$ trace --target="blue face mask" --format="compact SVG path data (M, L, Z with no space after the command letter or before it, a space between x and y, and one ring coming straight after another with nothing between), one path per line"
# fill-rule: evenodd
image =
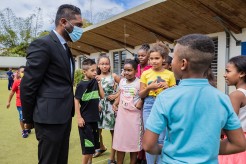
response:
M73 26L73 30L70 34L65 28L66 31L69 35L72 41L73 42L74 42L78 41L81 37L83 33L83 29L77 26L72 25L68 20L66 20L70 23L69 24Z

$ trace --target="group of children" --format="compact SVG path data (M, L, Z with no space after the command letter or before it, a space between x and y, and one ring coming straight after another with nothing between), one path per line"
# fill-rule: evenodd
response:
M123 164L126 151L130 153L130 164L137 164L137 158L146 160L148 164L161 163L209 163L232 164L246 164L246 158L246 56L237 56L230 59L226 67L225 80L228 86L235 86L236 90L228 96L216 89L212 72L210 66L214 56L214 45L212 39L207 36L199 34L189 34L178 39L174 49L173 58L169 56L169 48L161 42L156 43L151 47L147 44L143 44L138 52L138 59L125 61L123 73L121 77L111 72L109 56L101 55L96 63L93 59L85 59L82 64L84 79L77 85L75 93L75 107L83 156L82 164L92 163L92 158L97 157L108 149L103 143L102 129L110 130L112 140L112 146L108 164ZM6 105L9 109L11 100L16 92L16 104L19 115L22 137L26 138L31 131L24 126L20 98L20 87L21 79L24 75L24 69L22 65L18 70ZM146 153L140 151L144 149Z
M126 151L130 153L130 164L136 164L138 156L142 156L140 152L143 148L147 151L146 156L147 163L151 164L158 163L218 163L218 154L229 154L245 151L246 143L244 134L246 131L246 111L245 107L246 103L245 93L246 87L246 57L243 56L232 58L227 66L226 71L225 78L228 85L235 85L238 90L230 94L231 103L227 96L209 84L208 80L207 71L214 57L214 45L212 40L208 36L197 34L191 34L178 39L174 51L172 65L170 65L169 48L161 42L154 44L152 48L147 45L143 45L138 52L139 65L136 60L126 60L124 64L124 70L123 77L120 77L110 71L110 59L106 56L100 56L97 63L89 58L83 61L82 66L84 78L77 86L75 94L75 106L77 117L83 157L82 162L84 164L92 163L92 157L96 157L108 149L103 145L102 129L110 130L112 137L112 147L110 157L108 163L116 163L115 154L117 154L117 164L123 164ZM222 141L220 137L222 128L226 137ZM219 156L220 162L223 160L230 160L224 158L230 156ZM246 157L245 153L240 156L240 160L245 160ZM181 80L178 86L176 84L176 78ZM172 71L168 70L172 67ZM236 114L238 114L240 122ZM241 123L243 128L242 132Z

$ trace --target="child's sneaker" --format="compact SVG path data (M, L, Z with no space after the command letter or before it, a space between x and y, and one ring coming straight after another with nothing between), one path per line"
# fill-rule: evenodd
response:
M24 130L22 132L22 136L23 138L27 138L28 137L28 133Z

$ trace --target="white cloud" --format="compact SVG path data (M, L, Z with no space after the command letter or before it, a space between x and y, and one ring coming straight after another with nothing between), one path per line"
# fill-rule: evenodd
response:
M42 10L42 16L44 24L43 28L50 31L51 27L54 27L53 22L57 10L60 5L65 4L72 4L79 7L80 8L82 13L86 13L86 11L88 16L89 10L90 12L92 8L92 15L95 15L96 13L111 9L113 10L111 11L113 15L120 13L133 6L134 6L138 5L147 1L148 0L133 0L135 1L129 0L120 1L114 0L61 0L57 1L49 0L1 0L0 10L2 10L6 8L8 8L12 9L16 16L25 18L29 16L34 13L35 9L40 7ZM86 19L90 19L90 17Z

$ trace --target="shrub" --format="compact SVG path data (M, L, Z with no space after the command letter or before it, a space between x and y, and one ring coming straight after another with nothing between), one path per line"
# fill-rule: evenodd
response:
M74 79L74 86L78 86L77 85L84 77L84 76L81 69L77 69L75 72Z

